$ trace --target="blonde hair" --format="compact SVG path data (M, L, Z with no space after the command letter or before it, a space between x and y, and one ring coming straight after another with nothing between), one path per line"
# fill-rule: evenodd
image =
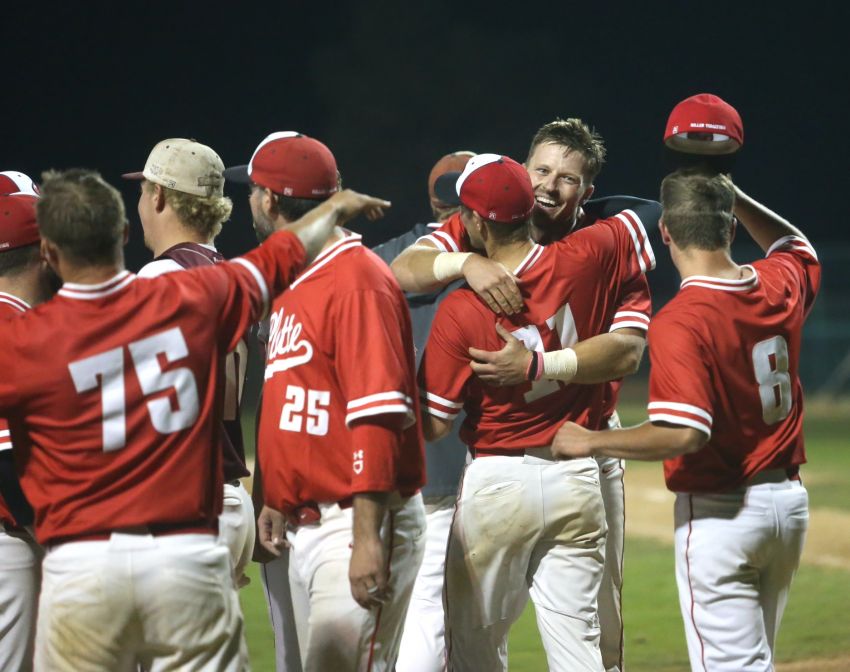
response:
M220 233L223 223L227 221L231 214L233 205L230 198L223 196L213 196L209 198L186 193L162 186L165 201L174 211L181 222L188 227L205 237L212 239ZM147 189L152 189L154 183L146 180L145 184Z

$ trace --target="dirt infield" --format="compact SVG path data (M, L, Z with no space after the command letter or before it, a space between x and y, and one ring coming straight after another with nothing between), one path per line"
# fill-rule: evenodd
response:
M838 658L820 659L809 661L798 661L786 663L777 663L776 668L777 672L845 672L850 669L850 656Z
M665 488L660 465L630 463L626 470L626 535L654 539L672 546L673 539L673 507L674 495ZM819 507L810 509L810 525L802 559L803 563L813 565L850 571L850 535L835 533L839 530L850 530L850 513L841 510ZM850 669L849 667L834 669Z

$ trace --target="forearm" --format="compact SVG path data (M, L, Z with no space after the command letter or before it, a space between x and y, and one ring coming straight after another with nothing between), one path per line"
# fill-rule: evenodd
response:
M402 289L409 292L430 292L438 290L463 277L462 268L463 263L468 257L467 253L442 252L435 248L423 245L414 245L403 252L391 262L390 267Z
M380 532L387 506L388 492L366 492L354 494L353 499L353 542L374 541L380 537Z
M606 456L627 459L654 461L669 459L698 450L708 438L703 434L690 428L658 426L647 421L642 424L625 429L617 429L586 433L590 453L595 456Z
M578 343L573 347L577 357L577 373L571 382L581 384L594 384L618 379L637 372L646 344L645 338L635 330L621 330L592 337Z
M335 198L332 197L321 204L287 227L287 230L296 235L304 247L309 264L320 252L335 228L339 219L339 212Z
M806 238L803 233L783 218L747 195L736 186L735 191L735 199L734 214L757 244L766 252L777 240L787 236L796 236Z

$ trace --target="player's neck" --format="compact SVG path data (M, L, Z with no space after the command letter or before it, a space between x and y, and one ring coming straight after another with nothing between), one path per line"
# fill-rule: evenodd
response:
M693 249L680 250L671 248L674 264L677 268L682 279L693 276L704 276L732 280L736 280L745 277L745 267L736 264L732 259L728 249L710 251Z
M345 231L341 227L337 226L332 234L322 248L322 252L327 249L336 243L340 240L345 236Z
M161 232L152 240L146 241L155 258L159 257L167 250L176 245L183 243L191 243L212 245L215 237L209 237L185 226L175 218L171 222L165 223Z
M46 298L38 267L33 267L13 276L8 276L0 277L0 293L9 294L25 302L31 306L35 306Z
M485 241L485 247L488 258L500 263L507 269L512 270L518 266L527 256L534 244L529 238L521 241L495 244L491 241Z
M564 238L576 228L576 219L569 221L552 223L544 227L536 226L532 220L530 227L530 234L532 239L539 244L544 245L548 245Z
M120 250L113 261L101 264L79 264L61 255L57 261L56 271L64 283L68 283L88 285L99 284L109 280L125 270L123 250Z

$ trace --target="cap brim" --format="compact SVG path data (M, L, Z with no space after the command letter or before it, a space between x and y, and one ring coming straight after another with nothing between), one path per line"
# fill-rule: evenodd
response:
M248 164L244 164L227 168L223 171L224 178L228 182L247 184L251 182L248 172Z
M459 171L451 171L441 175L435 180L434 187L434 194L441 202L449 206L458 206L461 202L456 187L457 181L461 174Z
M145 179L143 172L133 172L122 174L121 178L128 180L136 180L140 181Z

